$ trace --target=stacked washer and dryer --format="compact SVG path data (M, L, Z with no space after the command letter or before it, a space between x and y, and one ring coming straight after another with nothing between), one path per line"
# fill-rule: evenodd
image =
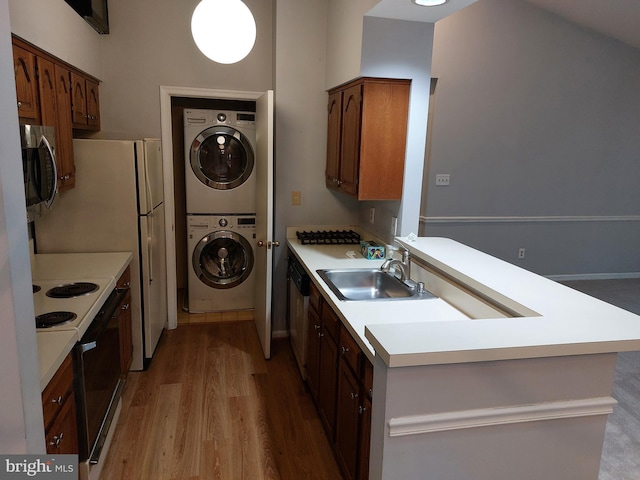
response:
M255 308L255 283L254 266L256 211L255 140L255 113L249 112L191 109L184 109L185 156L185 178L187 223L188 275L188 308L190 313L214 312Z

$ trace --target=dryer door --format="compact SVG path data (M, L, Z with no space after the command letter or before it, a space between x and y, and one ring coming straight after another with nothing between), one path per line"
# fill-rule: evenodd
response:
M250 176L254 166L254 151L246 136L234 128L223 126L214 126L203 131L192 142L190 152L190 162L193 172L201 182L211 188L222 190L233 189L244 183Z
M254 262L254 258L251 246L243 236L230 231L218 231L203 237L198 243L192 255L192 263L196 276L204 283L210 287L224 289L235 287L245 281L251 272Z

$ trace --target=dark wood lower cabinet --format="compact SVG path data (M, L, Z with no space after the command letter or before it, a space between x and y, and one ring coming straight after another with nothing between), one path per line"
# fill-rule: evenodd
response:
M328 334L323 324L320 342L319 361L319 373L318 398L317 405L321 419L330 438L333 442L334 436L336 405L337 357L337 347L334 341Z
M329 304L320 299L318 312L310 304L309 313L309 343L307 349L307 385L315 403L326 433L332 444L333 450L345 480L368 480L371 424L372 365L360 349Z
M357 471L358 459L359 430L360 388L358 381L351 372L345 361L341 361L338 374L337 411L335 434L335 449L339 464L346 480L355 480Z

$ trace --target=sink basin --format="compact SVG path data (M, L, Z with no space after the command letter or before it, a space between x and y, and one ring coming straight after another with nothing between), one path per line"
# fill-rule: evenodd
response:
M433 294L425 290L419 294L414 282L410 286L394 276L379 269L333 269L329 270L316 270L320 276L339 299L344 301L401 300L436 298Z

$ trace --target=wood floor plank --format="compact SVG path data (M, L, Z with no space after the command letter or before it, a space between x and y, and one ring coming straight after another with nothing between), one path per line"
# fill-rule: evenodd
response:
M146 372L131 372L123 398L123 408L103 471L102 480L134 479L139 480L341 480L340 474L330 446L300 376L287 339L273 342L271 360L265 361L252 320L211 324L189 324L164 333L150 367Z

